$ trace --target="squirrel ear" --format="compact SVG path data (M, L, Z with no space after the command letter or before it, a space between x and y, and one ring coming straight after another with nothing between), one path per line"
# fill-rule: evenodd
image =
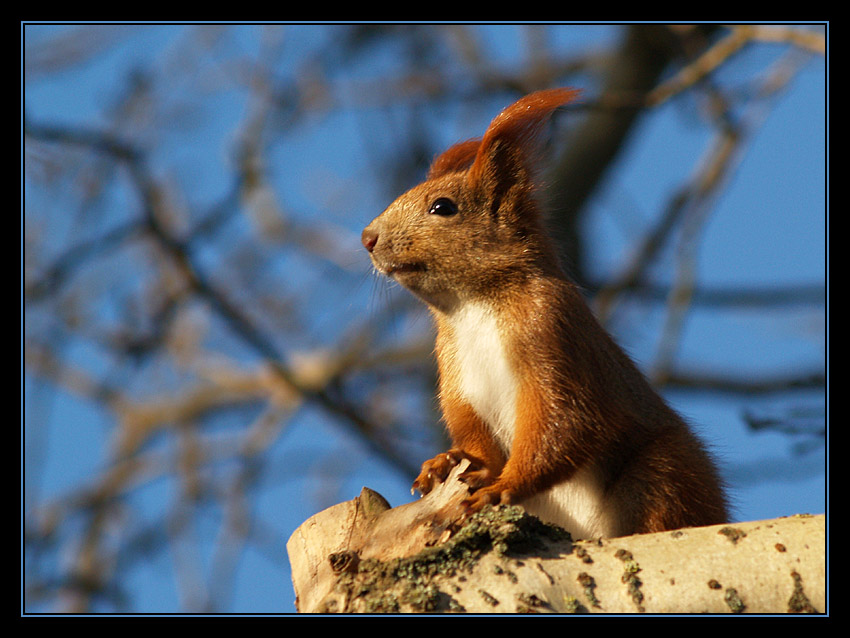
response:
M471 165L475 158L481 143L481 138L469 140L455 144L434 159L431 164L426 178L430 180L448 173L465 170Z
M535 92L527 95L506 108L494 118L477 147L469 172L470 184L478 184L486 176L500 183L504 180L515 181L522 175L530 172L534 153L537 149L537 140L550 116L555 109L575 99L579 93L578 89L558 88Z

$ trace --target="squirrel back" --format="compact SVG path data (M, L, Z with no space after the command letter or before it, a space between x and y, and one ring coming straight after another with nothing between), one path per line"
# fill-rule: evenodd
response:
M554 89L530 94L505 109L492 122L482 138L459 143L434 159L426 180L397 199L363 231L362 240L377 270L402 284L428 304L435 321L440 405L454 446L426 463L413 485L425 494L463 457L473 462L462 477L472 492L465 505L470 512L495 503L522 503L529 511L582 537L612 536L726 522L725 495L713 462L683 420L668 406L596 320L577 287L563 274L539 212L535 169L537 141L552 111L576 97L575 89Z

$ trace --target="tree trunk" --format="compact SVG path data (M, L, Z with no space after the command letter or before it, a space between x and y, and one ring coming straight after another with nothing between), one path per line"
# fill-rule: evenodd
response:
M545 612L570 613L744 613L825 612L825 515L803 515L771 520L694 528L617 538L573 541L564 530L542 523L518 506L489 508L471 517L457 530L450 523L467 488L455 479L463 464L445 482L419 501L393 508L379 494L365 487L359 497L324 510L301 525L287 543L299 613L459 612L484 613Z

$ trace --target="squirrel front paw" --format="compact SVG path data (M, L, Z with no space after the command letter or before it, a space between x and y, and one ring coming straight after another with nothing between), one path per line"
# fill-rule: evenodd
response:
M487 505L512 504L515 500L514 493L509 487L497 481L490 485L477 490L469 497L463 500L461 504L467 516L480 510Z
M493 484L497 477L486 467L477 468L471 465L470 468L458 475L458 480L467 485L471 493Z
M444 482L448 475L455 466L467 457L462 451L456 448L452 448L446 452L438 455L431 459L424 462L420 473L413 483L411 491L418 490L422 495L426 495L434 488L436 484Z

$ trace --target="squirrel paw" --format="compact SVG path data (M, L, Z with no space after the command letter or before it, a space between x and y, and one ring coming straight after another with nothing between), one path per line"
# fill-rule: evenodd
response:
M482 509L486 505L510 504L514 502L514 498L513 491L497 481L488 486L477 490L469 497L463 500L462 504L467 516Z
M495 481L496 477L490 470L485 467L478 469L471 467L458 476L458 480L466 484L471 492L475 492L485 487L490 485Z
M418 490L422 495L426 495L434 488L436 484L444 482L446 478L451 471L459 462L467 457L460 449L452 448L446 452L438 455L431 459L424 462L420 473L413 483L411 491Z

